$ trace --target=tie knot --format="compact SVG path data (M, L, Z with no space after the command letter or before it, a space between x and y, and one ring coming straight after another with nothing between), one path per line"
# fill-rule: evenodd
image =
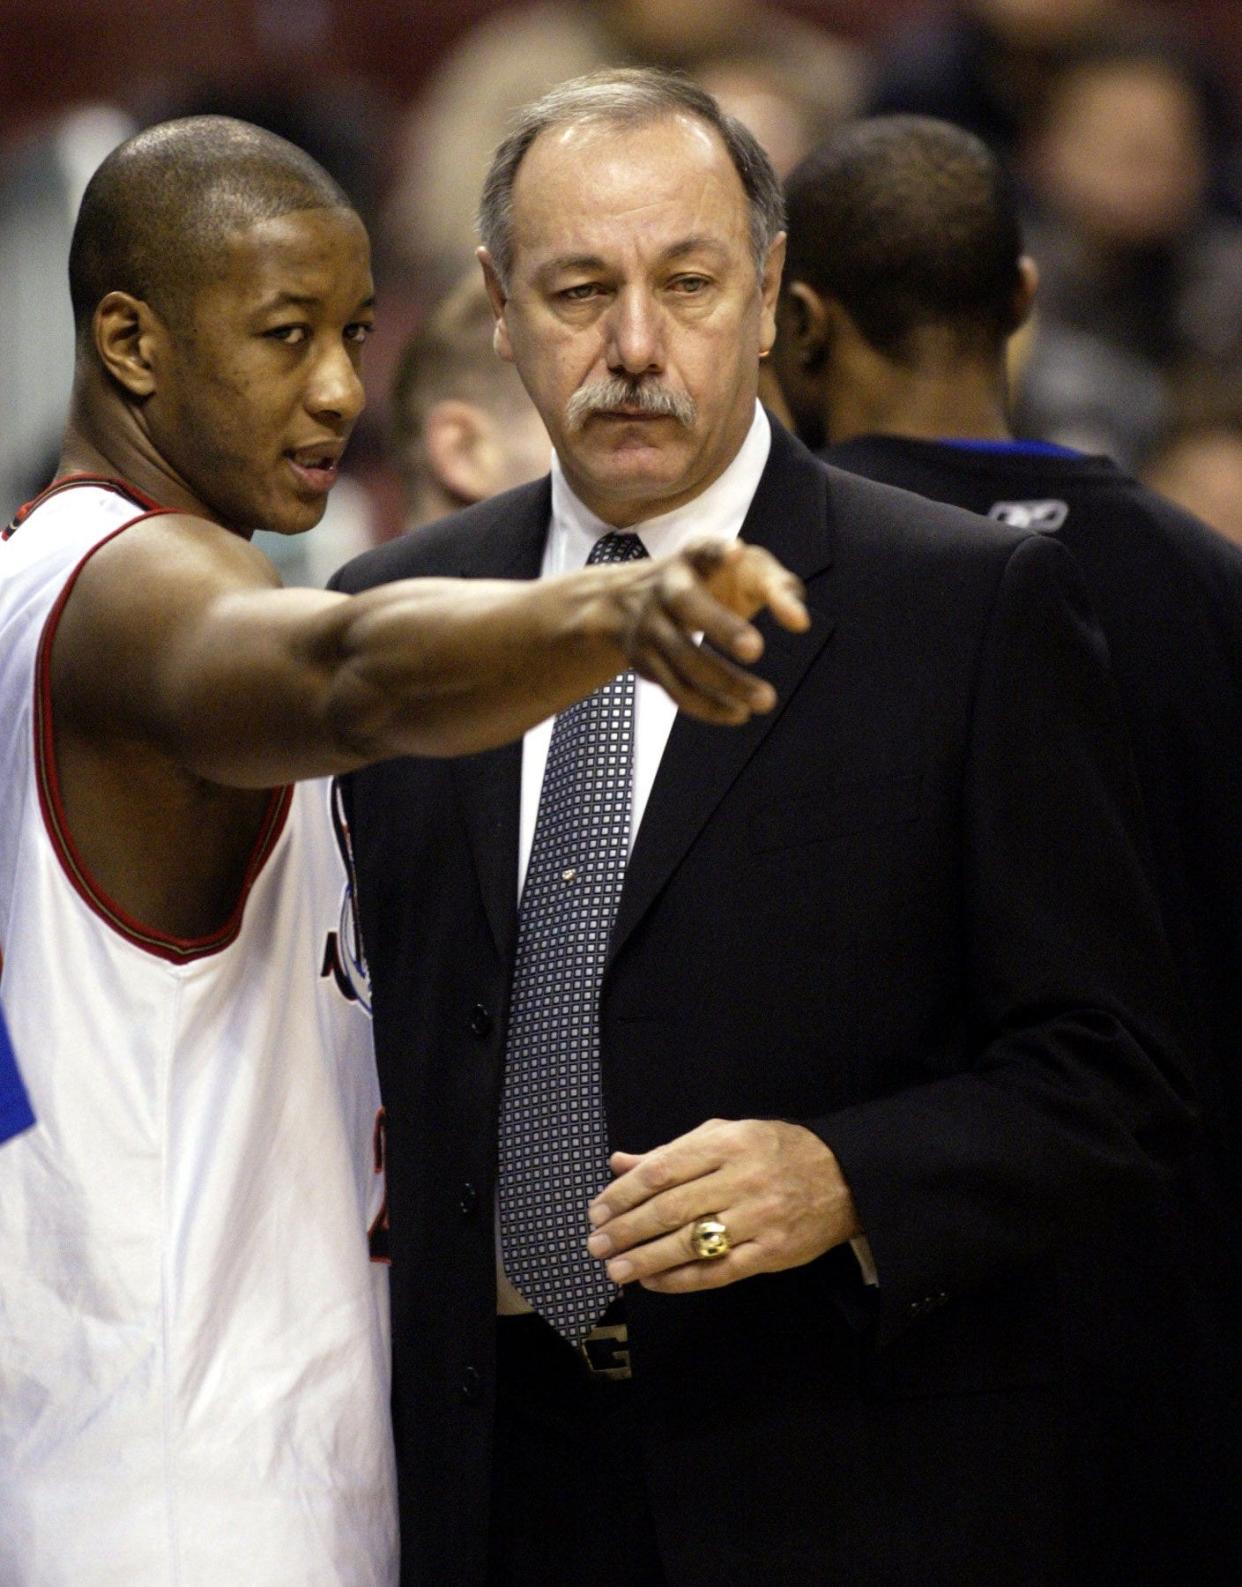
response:
M635 532L614 532L606 534L596 541L588 558L588 565L625 562L646 557L648 553L642 541Z

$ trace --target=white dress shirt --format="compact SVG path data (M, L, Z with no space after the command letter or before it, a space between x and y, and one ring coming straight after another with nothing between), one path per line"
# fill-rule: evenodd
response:
M651 557L671 554L698 537L737 538L767 462L771 441L770 422L757 402L754 419L739 451L724 472L695 499L674 510L633 526ZM570 489L555 453L551 464L551 518L541 571L543 577L583 568L597 539L614 530L582 504ZM635 744L630 836L632 846L677 711L673 701L658 684L639 678L636 685L634 715ZM554 723L551 717L525 733L523 743L519 869L517 883L520 897L534 834L543 776Z

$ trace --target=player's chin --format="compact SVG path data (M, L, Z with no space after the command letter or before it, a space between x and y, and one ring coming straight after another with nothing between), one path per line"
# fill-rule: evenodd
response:
M263 520L263 527L279 534L291 536L302 534L315 527L323 518L327 505L327 498L322 494L311 499L283 497L279 502L272 503L270 511Z

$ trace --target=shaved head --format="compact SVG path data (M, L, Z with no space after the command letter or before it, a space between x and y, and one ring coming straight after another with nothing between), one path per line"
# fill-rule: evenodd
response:
M978 345L991 352L1011 334L1023 239L1012 184L995 155L977 138L955 125L905 114L848 122L802 161L785 183L790 228L785 284L800 280L841 304L869 343L888 357L904 358L917 331L927 326L953 328L965 347Z
M70 251L70 288L79 348L87 344L96 306L110 291L123 291L148 303L167 323L182 321L230 235L254 223L302 210L352 208L347 196L315 161L288 141L247 123L220 116L200 116L166 122L144 130L112 152L91 178L79 211Z

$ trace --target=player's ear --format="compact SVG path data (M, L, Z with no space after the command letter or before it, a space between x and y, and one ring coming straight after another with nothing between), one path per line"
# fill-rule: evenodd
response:
M1025 324L1031 314L1039 285L1039 270L1034 258L1024 254L1018 261L1018 278L1012 301L1011 323L1007 330L1011 334Z
M513 354L506 317L508 297L499 272L492 257L486 248L481 247L475 251L483 273L485 287L495 318L493 345L497 356L506 362L513 362Z
M426 416L423 432L423 446L428 468L439 485L450 497L464 505L473 504L495 493L496 445L493 426L487 414L475 404L456 399L446 399L432 405Z
M818 368L822 363L830 332L830 304L816 290L800 279L787 282L781 292L777 312L777 324L786 355L797 368L808 371Z
M146 302L128 293L113 290L104 296L96 308L93 320L93 339L95 350L105 370L132 396L142 398L150 396L156 389L157 348L165 335L163 323Z

